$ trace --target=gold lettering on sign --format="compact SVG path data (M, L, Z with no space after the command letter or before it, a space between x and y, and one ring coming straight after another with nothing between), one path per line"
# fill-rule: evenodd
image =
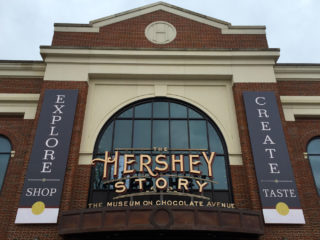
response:
M142 173L144 172L143 169L145 168L148 172L150 176L155 177L158 175L154 173L153 172L150 167L150 164L152 167L152 159L150 155L140 154L140 167L139 171ZM147 162L144 162L144 159L147 159Z
M163 167L161 168L157 166L155 169L155 171L160 172L167 172L169 170L169 166L167 162L165 161L166 159L166 155L157 155L155 159L155 162L160 165L163 165ZM161 162L161 159L165 159L163 160Z
M176 168L176 164L179 164L180 166L180 172L184 172L184 157L183 155L179 155L179 156L178 160L175 155L172 155L171 157L172 161L171 159L172 168L172 172L177 172Z
M136 162L135 159L135 155L131 154L126 154L124 157L124 168L123 173L124 177L126 175L133 175L135 173L135 169L130 169L129 171L128 166L135 163Z
M109 165L109 163L114 165L114 170L113 177L116 178L118 177L119 163L119 152L117 152L116 150L114 159L113 160L110 156L109 158L109 152L106 151L105 154L105 159L97 158L92 160L92 164L94 165L98 162L102 162L104 164L103 179L106 179L107 177Z
M193 161L194 159L197 160L199 159L199 155L189 155L189 157L190 161L189 159L190 174L196 175L200 175L201 173L201 171L197 170L194 169L194 166L198 166L200 163L200 161Z
M198 167L201 163L199 154L192 154L188 155L188 158L182 154L178 155L173 154L168 156L163 154L159 154L155 156L154 163L151 156L147 154L140 154L138 158L133 154L124 154L124 156L120 158L119 151L116 151L113 158L110 152L105 152L105 159L97 158L92 160L92 166L99 162L103 163L103 179L106 180L108 176L112 179L105 181L105 185L112 182L116 182L114 186L115 188L115 192L121 194L126 193L127 189L125 181L132 178L134 182L138 184L138 189L143 192L144 186L149 177L157 178L153 187L153 191L157 192L157 190L166 191L170 190L168 187L168 180L164 177L173 177L177 178L177 191L189 191L189 186L192 180L195 180L196 185L199 187L199 193L202 193L209 182L214 183L218 183L210 179L202 178L203 173ZM202 163L207 165L207 176L212 179L213 177L213 165L216 154L213 152L209 155L205 152L201 152L204 161ZM183 161L189 161L189 167L190 173L194 176L185 176L185 162ZM123 166L122 173L122 178L118 179L119 171L119 166ZM175 175L171 174L164 174L169 171L171 165L171 171L175 173ZM139 163L139 171L133 166ZM113 169L112 177L110 177L108 172ZM133 176L136 172L142 175ZM121 165L119 162L120 160L124 162ZM178 174L184 174L183 176Z

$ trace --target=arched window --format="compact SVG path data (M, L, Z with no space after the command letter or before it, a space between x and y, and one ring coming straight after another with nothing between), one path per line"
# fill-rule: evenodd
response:
M6 173L7 167L9 162L11 151L11 145L8 139L5 137L1 135L0 136L0 191L1 191Z
M105 125L102 129L96 141L93 158L105 159L105 151L112 152L112 158L117 150L120 154L120 159L119 163L120 175L118 179L122 177L123 163L122 154L134 154L136 158L136 162L132 169L139 170L139 154L145 154L151 156L153 165L149 167L155 169L155 157L160 154L165 155L170 170L161 176L168 181L168 188L173 191L177 190L179 178L186 176L189 182L188 184L190 197L186 197L187 194L173 197L177 199L189 200L195 192L206 200L215 201L232 202L232 195L230 183L228 154L225 142L219 130L212 120L205 114L201 111L190 105L183 102L166 98L154 98L137 102L126 107L115 114ZM115 186L113 181L112 170L109 172L108 181L102 179L104 163L99 162L92 168L91 181L91 188L89 196L89 203L109 201L114 201L115 197ZM200 157L201 164L194 167L203 174L197 177L205 180L208 184L204 187L204 191L199 194L199 186L196 182L197 178L190 177L190 162L189 154L198 154ZM142 197L134 197L129 199L144 199L148 198L148 192L156 191L154 187L155 183L155 178L148 178L148 171L144 173L139 173L134 176L147 176L147 181L143 183L146 194ZM127 192L128 196L135 196L135 193L142 192L138 190L138 184L133 177L124 180L128 190ZM169 161L172 155L178 156L183 155L184 161L184 173L178 171L181 165L177 165L177 171L172 172L172 162ZM216 153L213 164L213 179L208 177L208 165L204 159L203 152L209 156L212 151ZM155 192L154 196L149 196L149 200L159 198ZM163 200L167 197L172 199L172 196L162 196Z
M308 144L307 149L308 156L313 174L314 179L317 190L319 195L320 195L320 137L315 137L317 138L313 138Z

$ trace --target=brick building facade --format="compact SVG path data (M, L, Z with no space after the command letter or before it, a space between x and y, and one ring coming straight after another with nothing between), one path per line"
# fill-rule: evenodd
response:
M316 64L277 64L280 50L268 48L264 26L238 26L164 3L157 3L112 16L95 20L87 24L55 24L55 30L51 46L40 46L43 61L0 61L0 136L11 145L9 161L2 181L0 196L0 239L108 239L166 237L184 238L190 236L214 239L320 239L320 209L317 160L317 153L308 154L308 145L320 136L320 66ZM235 208L220 207L180 206L157 205L134 207L99 207L100 200L94 200L94 174L91 160L99 155L97 143L103 139L103 131L116 121L130 121L120 115L126 111L151 102L155 113L155 103L168 102L169 106L181 105L202 114L207 127L207 135L210 143L209 123L216 128L226 153L221 154L224 158L226 169L223 176L227 179L223 190L229 197L214 190L212 201L223 203L234 203ZM29 164L45 92L50 89L79 90L61 198L57 223L15 223ZM305 224L270 224L264 223L258 183L243 96L247 92L273 92L275 96ZM175 120L172 114L168 116L170 146L149 146L154 147L169 147L172 154L181 154L173 150L172 124ZM183 120L188 126L189 145L185 151L192 149L191 128L191 110L188 110L188 120ZM132 135L131 153L137 150ZM166 120L152 117L151 124ZM133 117L132 126L140 120ZM168 156L163 149L157 152ZM114 146L116 141L114 132L112 139Z

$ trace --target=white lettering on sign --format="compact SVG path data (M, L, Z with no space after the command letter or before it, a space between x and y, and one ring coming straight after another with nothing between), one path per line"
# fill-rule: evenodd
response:
M271 174L277 173L277 174L281 172L276 168L278 168L278 164L276 163L269 163L270 169L270 173L273 173Z
M57 189L55 188L27 188L26 195L28 197L36 197L34 196L41 197L41 196L44 197L48 197L48 196L52 197L57 191Z
M296 198L297 196L295 192L295 189L262 189L263 192L266 198L277 198L275 197L283 198L281 197L290 198Z
M54 110L52 113L49 132L48 137L45 142L45 146L50 149L44 149L44 152L42 160L50 160L52 161L56 159L55 154L55 149L59 144L59 140L54 136L59 136L59 133L57 125L62 119L63 111L65 100L65 95L56 95L56 99L53 106L54 106ZM43 161L42 164L41 173L50 173L52 172L52 168L53 162Z
M265 97L257 97L255 100L256 104L262 106L266 104L265 101Z
M50 168L52 164L52 162L43 162L42 165L42 169L41 173L50 173L51 172L51 168Z
M268 132L272 130L269 121L265 121L269 118L269 115L267 111L267 109L262 108L258 108L260 109L257 109L258 113L258 117L261 118L261 123L260 121L261 127L261 131L266 132ZM265 148L265 152L269 155L267 155L269 160L276 160L275 157L276 149L276 143L267 133L264 137L264 141L261 143L264 145L275 145L273 148L267 147L269 148ZM278 163L270 162L269 164L268 162L269 168L269 173L274 174L280 174L280 170L278 168ZM266 99L265 97L256 97L255 99L255 103L260 106L263 106L267 104Z

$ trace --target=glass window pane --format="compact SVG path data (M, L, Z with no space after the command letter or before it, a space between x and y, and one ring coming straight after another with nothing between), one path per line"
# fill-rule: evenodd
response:
M315 138L317 139L314 139L311 141L310 142L308 145L307 150L308 154L320 154L320 138Z
M220 154L224 154L223 146L222 145L221 140L216 131L212 126L211 124L208 124L209 138L210 146L210 150L211 152L215 152Z
M320 194L320 156L309 156L310 163L312 170L316 186L319 196Z
M169 121L167 120L154 120L153 123L153 140L152 138L153 146L151 147L169 147Z
M116 120L115 123L115 128L114 143L114 147L112 148L131 148L132 129L132 120Z
M0 154L0 190L1 190L4 180L8 164L10 156L10 154Z
M169 117L168 106L168 102L154 102L153 105L153 117L156 118L167 118Z
M133 114L133 110L131 107L130 109L126 111L119 116L119 118L132 118Z
M111 151L112 145L112 137L113 127L113 123L109 125L103 134L102 138L100 140L98 147L98 153L104 153L106 151Z
M93 177L94 175L93 187L95 190L106 189L107 187L107 185L103 184L103 176L104 166L102 162L98 162L95 164L94 171ZM100 158L104 159L105 157L105 155L103 154L98 154L100 155L96 155L95 158Z
M188 134L187 121L185 120L172 120L171 123L170 127L171 141L171 148L184 149L188 148Z
M145 103L147 104L142 104L135 107L135 118L151 118L151 111L152 107L151 103Z
M185 106L178 104L174 103L170 103L170 117L173 118L187 118L187 108Z
M0 136L0 152L2 152L6 153L11 152L11 145L8 139L2 136Z
M206 121L202 120L191 120L189 121L190 137L190 147L194 149L208 149L208 147Z
M188 155L184 155L184 170L187 175L191 174L190 173L189 157ZM179 155L177 154L176 154L177 156Z
M223 190L228 190L228 185L226 173L225 162L225 158L221 156L216 156L214 160L213 167L213 175L214 179L212 179L218 183L216 184L214 184L214 189Z
M134 138L133 147L136 148L151 148L151 120L135 120L134 123Z
M203 117L199 114L193 110L189 108L189 118L193 118L202 119Z

